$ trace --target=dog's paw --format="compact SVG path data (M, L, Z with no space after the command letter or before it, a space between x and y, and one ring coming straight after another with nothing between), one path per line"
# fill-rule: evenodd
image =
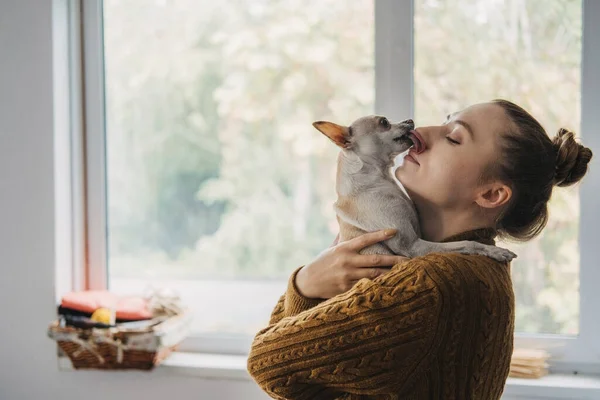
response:
M509 250L502 248L493 246L485 247L484 255L494 259L501 262L509 262L513 259L517 257L517 255Z

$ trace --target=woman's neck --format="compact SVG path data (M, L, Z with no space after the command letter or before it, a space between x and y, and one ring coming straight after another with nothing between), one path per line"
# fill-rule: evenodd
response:
M480 228L488 227L492 227L492 222L475 207L471 209L444 209L437 206L414 202L418 212L422 236L424 240L435 242L439 242L451 236L464 232Z

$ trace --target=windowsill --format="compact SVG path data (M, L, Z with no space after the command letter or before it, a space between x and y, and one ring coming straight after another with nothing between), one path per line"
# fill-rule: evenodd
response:
M539 379L530 379L508 378L504 392L504 396L515 396L531 398L550 399L595 399L600 398L600 376L559 374L551 374Z
M210 379L240 380L253 381L247 370L246 356L219 354L197 353L174 352L150 373L161 375L184 375L193 376ZM58 356L58 366L61 371L76 371L73 367L71 361L65 356ZM121 373L138 372L137 370L107 370L103 372ZM93 371L85 369L80 371Z
M527 379L509 378L503 396L512 396L551 399L600 398L600 376L593 376L558 374L554 374L538 379ZM165 370L175 374L184 374L207 378L220 379L252 380L246 369L247 361L246 356L211 354L187 353L177 352L166 360L159 369Z
M188 375L214 379L227 379L244 380L253 381L247 370L247 357L238 355L175 352L170 356L159 366L159 370L165 370L170 373Z
M217 354L175 352L162 363L154 372L160 375L186 375L209 379L238 380L253 381L247 370L247 360L246 356ZM539 379L528 379L508 378L503 396L553 399L594 398L600 398L600 376L582 375L552 374ZM72 369L69 359L61 357L61 369Z

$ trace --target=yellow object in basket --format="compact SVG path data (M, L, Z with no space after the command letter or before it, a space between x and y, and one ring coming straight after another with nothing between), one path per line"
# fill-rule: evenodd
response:
M112 323L112 315L111 311L107 308L99 308L91 315L91 319L94 321L102 323L109 325Z

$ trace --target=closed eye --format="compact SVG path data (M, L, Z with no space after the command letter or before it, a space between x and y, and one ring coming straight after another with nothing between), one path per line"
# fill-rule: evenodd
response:
M446 139L453 145L460 145L460 142L457 141L448 136L446 136Z

